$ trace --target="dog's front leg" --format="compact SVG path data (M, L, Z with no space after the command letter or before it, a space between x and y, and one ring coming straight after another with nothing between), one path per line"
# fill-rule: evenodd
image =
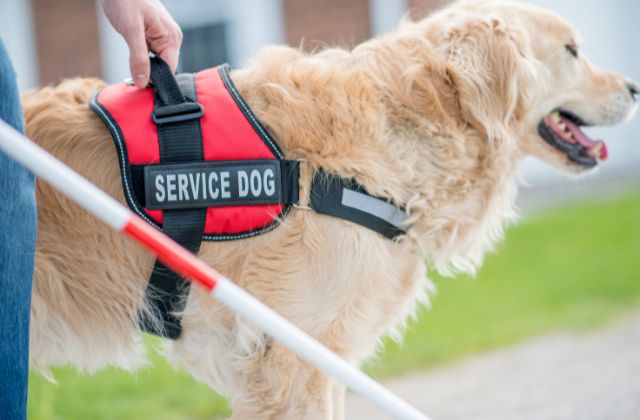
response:
M289 350L279 345L274 343L263 357L248 364L243 372L238 394L234 396L232 401L233 419L307 419L312 420L342 418L334 416L336 408L333 403L334 387L330 378L305 361L301 360Z

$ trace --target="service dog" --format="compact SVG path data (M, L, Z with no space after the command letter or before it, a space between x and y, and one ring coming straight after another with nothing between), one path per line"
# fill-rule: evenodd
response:
M309 54L286 46L268 46L248 65L229 73L239 92L288 159L300 160L299 201L274 229L248 239L203 243L198 256L354 365L373 355L383 335L400 337L403 323L434 288L426 276L425 262L444 274L475 271L514 215L516 163L530 154L573 174L590 171L608 156L605 143L589 139L582 126L618 124L630 118L637 108L638 85L623 76L595 67L582 55L578 34L567 22L550 12L524 4L493 1L457 2L420 21L404 21L397 31L367 41L350 50L331 48ZM31 364L39 370L67 362L89 372L110 364L132 370L143 360L143 346L136 327L154 257L137 245L113 232L47 185L37 183L39 225L31 323ZM201 381L229 397L235 418L343 418L344 388L194 287L181 314L181 338L167 343L166 356ZM104 83L93 79L74 79L24 95L27 135L114 197L125 203L116 153L107 129L87 104ZM312 176L319 170L358 182L363 188L406 212L405 233L392 239L359 224L309 210Z

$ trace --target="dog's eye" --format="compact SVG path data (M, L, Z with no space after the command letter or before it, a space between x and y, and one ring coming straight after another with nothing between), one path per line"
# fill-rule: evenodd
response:
M577 58L578 56L578 50L576 46L574 45L569 44L565 46L566 49L572 56Z

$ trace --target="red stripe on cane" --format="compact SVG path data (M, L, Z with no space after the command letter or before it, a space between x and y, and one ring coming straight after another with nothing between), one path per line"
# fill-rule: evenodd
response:
M210 291L215 288L221 275L195 256L165 235L139 217L134 215L125 225L122 231L150 250L167 266L179 274L198 283Z

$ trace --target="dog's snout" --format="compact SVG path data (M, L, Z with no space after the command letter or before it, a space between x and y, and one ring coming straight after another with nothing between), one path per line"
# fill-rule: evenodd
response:
M640 85L634 82L628 82L627 84L627 88L631 95L634 101L638 101L638 95L640 92Z

